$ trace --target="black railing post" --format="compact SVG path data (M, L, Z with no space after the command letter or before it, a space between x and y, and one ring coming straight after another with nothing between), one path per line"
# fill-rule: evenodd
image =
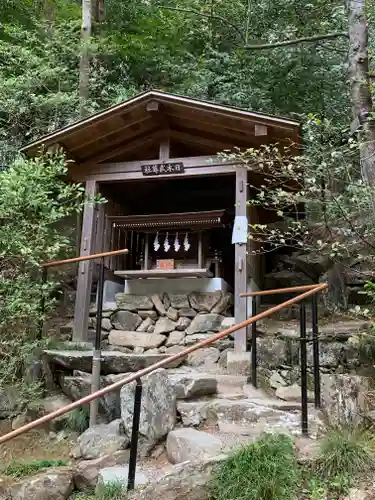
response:
M321 407L321 398L320 375L320 370L319 347L319 342L318 319L318 308L317 295L313 293L312 298L312 323L313 345L313 354L314 376L314 400L316 409Z
M257 389L257 327L256 322L254 322L251 329L252 333L251 356L251 360L252 366L251 365L252 372L251 370L252 375L251 378L253 387ZM252 316L254 317L257 313L257 299L254 295L252 298Z
M132 429L131 441L130 446L130 453L128 475L128 483L127 490L129 491L134 489L135 483L136 468L137 460L138 442L138 438L140 418L141 409L142 391L142 383L141 379L137 379L136 383L134 403L134 407Z
M43 335L44 322L45 306L45 292L44 287L47 282L48 272L48 268L47 266L43 266L42 271L42 279L41 283L42 285L40 307L40 316L38 332L37 337L38 340L41 340Z
M95 392L100 389L101 359L101 330L103 306L104 284L105 271L104 258L103 256L100 260L100 264L98 285L97 296L98 297L97 302L96 327L95 342L92 361L92 371L91 392ZM96 425L99 406L99 399L94 399L90 404L90 427Z
M301 427L303 436L308 434L308 404L307 381L307 346L306 323L306 307L304 302L301 302L300 307L300 348L301 356L300 354L301 372Z

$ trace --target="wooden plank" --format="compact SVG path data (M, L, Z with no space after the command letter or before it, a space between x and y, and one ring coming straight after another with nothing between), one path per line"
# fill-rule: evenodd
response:
M234 145L231 141L225 142L221 140L216 140L205 137L198 132L192 133L179 131L177 130L172 130L171 135L175 138L187 143L198 145L202 145L207 146L211 148L215 148L217 153L226 149L231 149Z
M170 156L170 138L169 133L167 136L163 138L160 142L159 153L159 159L163 161L169 160Z
M212 274L209 270L202 268L198 269L176 269L166 270L162 269L144 270L136 270L132 271L124 270L118 270L113 273L125 279L138 279L142 278L146 279L155 278L173 278L190 277L203 278L212 277Z
M83 182L90 180L94 180L102 182L126 181L147 180L151 179L146 177L140 172L130 172L108 173L105 172L92 174L83 172L80 173L72 171L70 176L72 180ZM221 164L223 165L190 168L185 168L185 172L182 174L167 174L169 175L161 174L153 181L164 179L183 178L188 177L217 175L234 174L234 166L229 164Z
M247 289L247 244L243 244L235 243L235 265L234 304L235 322L236 324L247 319L247 303L246 299L240 297L240 293L246 293ZM247 171L246 167L240 166L236 166L236 195L235 206L236 216L246 216L247 208L246 204L248 197ZM247 329L243 328L235 333L235 351L247 351Z
M93 265L92 261L86 261L79 264L78 272L74 319L73 336L73 340L78 341L83 341L87 340L88 326L88 321L92 280L92 275ZM94 254L95 238L96 211L93 203L86 202L84 209L83 216L80 256L87 256ZM96 181L91 180L86 183L86 194L89 199L96 195L98 186Z

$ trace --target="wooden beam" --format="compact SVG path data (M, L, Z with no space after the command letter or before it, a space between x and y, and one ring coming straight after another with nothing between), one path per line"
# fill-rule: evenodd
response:
M235 265L234 304L235 324L239 323L247 319L247 303L246 299L240 297L240 293L247 293L247 243L235 243ZM236 195L235 206L236 216L247 216L247 211L248 188L247 179L247 168L242 166L236 166ZM243 328L235 333L235 351L247 351L247 328Z
M221 140L217 140L204 137L202 134L189 132L185 131L176 130L172 130L171 133L172 137L173 137L187 143L206 146L217 150L215 152L219 152L229 148L230 150L234 145L230 142L222 142Z
M168 133L160 142L159 153L159 159L163 161L169 160L170 156L170 138Z
M73 340L78 341L83 341L87 340L88 330L88 321L92 281L93 261L84 261L79 264L78 272L74 319L73 336ZM95 240L96 218L97 212L94 205L90 200L97 194L98 186L96 180L89 180L86 184L86 195L88 200L85 204L83 216L80 256L85 256L94 254Z

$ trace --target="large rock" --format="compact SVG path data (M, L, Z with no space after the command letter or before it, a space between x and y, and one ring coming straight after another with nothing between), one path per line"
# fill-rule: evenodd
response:
M345 344L338 342L319 342L319 363L321 367L335 367L341 364L345 361ZM307 347L307 361L309 366L313 366L313 346L310 342Z
M65 395L74 400L78 400L90 394L91 392L92 379L91 375L84 372L82 372L78 375L74 375L72 376L63 374L59 378L59 383L61 388ZM108 393L99 399L99 411L103 414L110 420L112 420L120 417L120 401L119 390ZM100 388L105 387L124 377L124 375L108 375L100 377Z
M103 351L101 356L102 360L101 367L102 374L118 374L122 373L135 372L148 367L156 363L169 357L165 354L141 354L125 353L118 351ZM51 364L58 365L70 370L78 370L86 372L91 372L92 366L92 351L55 351L49 350L44 352ZM181 362L175 362L167 366L170 368L178 366Z
M24 479L10 487L8 498L14 500L67 500L74 489L73 478L73 471L70 469L65 467L63 468L53 468L42 471L35 475Z
M290 386L279 386L276 390L276 396L280 399L287 401L301 401L301 387L297 384L293 384ZM314 402L314 394L312 391L308 391L308 402Z
M22 407L22 401L19 394L16 389L10 386L0 387L0 419L10 418L16 416L19 412Z
M217 304L213 307L211 311L212 313L221 314L222 314L229 311L228 310L233 304L233 294L231 293L227 293L221 297Z
M149 317L145 319L144 319L137 329L138 332L147 332L150 326L153 326L155 322Z
M142 320L140 316L136 314L129 311L119 311L113 314L111 318L112 323L116 329L120 330L131 331L135 331L142 322Z
M169 374L169 379L174 388L177 399L186 399L209 395L215 394L217 391L217 382L216 378L208 374L196 372L197 373L192 372L184 373L177 373Z
M108 424L103 424L94 426L88 429L82 434L78 438L76 446L72 452L73 458L82 458L86 460L96 459L102 456L114 453L121 450L125 450L128 446L130 441L128 437L120 431L122 430L121 420L116 420Z
M216 348L212 347L202 348L197 350L193 352L188 355L187 362L189 365L194 367L202 365L211 366L218 361L220 355L220 351Z
M329 424L333 426L337 426L350 427L358 425L364 422L370 410L368 398L369 386L369 378L356 375L326 374L321 376L322 388L322 409Z
M190 308L184 308L179 310L179 316L181 317L190 318L188 319L194 318L197 314L197 313L194 309Z
M128 331L112 330L109 335L109 343L112 345L122 346L132 348L140 347L146 349L151 349L159 346L163 344L167 337L156 333L146 333L142 332Z
M186 462L175 466L167 473L156 481L145 487L129 495L129 500L154 500L158 499L169 500L180 500L184 499L193 500L207 500L209 493L209 485L212 478L214 469L222 462L228 458L224 454L204 461L192 462Z
M172 430L175 424L176 416L176 399L172 384L170 382L166 370L160 369L141 378L143 386L139 432L139 448L141 455L147 454L157 442ZM123 387L121 391L121 414L127 436L131 436L134 406L134 400L136 383L134 382Z
M74 481L75 485L78 490L91 490L95 488L98 479L99 473L103 468L121 465L126 465L129 460L130 449L126 450L122 450L114 452L109 455L105 455L93 460L83 460L78 463L74 470Z
M176 322L175 322L171 320L167 317L160 317L155 324L154 331L154 333L158 334L167 333L174 331L176 327Z
M199 312L210 312L213 308L219 301L222 297L222 291L218 291L216 292L192 292L189 296L189 301L191 307Z
M168 294L171 305L173 308L178 309L189 308L190 306L189 301L187 295L183 294L170 294L172 293Z
M105 489L105 485L116 484L122 485L124 492L126 491L128 480L129 468L127 464L123 466L115 466L109 467L102 469L99 473L97 484L95 490L96 495L100 496ZM135 478L135 486L138 487L146 485L150 481L145 474L143 474L137 467Z
M179 316L178 310L172 307L169 307L167 311L167 317L171 320L175 322L178 320Z
M208 414L209 404L205 401L190 401L187 402L183 401L178 401L177 406L177 410L182 422L184 426L198 426L204 422L208 418Z
M117 308L119 309L131 311L145 310L149 310L153 309L153 303L149 296L136 295L123 293L117 293L116 296L116 300Z
M172 431L168 434L166 446L169 461L174 464L184 462L190 460L200 460L220 454L223 444L220 439L207 433L190 428L180 428Z
M56 394L47 397L40 401L40 407L42 414L48 414L61 409L70 404L73 398L69 398L61 394ZM61 428L61 426L65 424L66 418L66 414L57 418L50 422L51 427L57 429Z
M224 316L218 314L214 314L200 314L195 317L189 326L186 330L186 334L190 335L198 333L214 332L218 332L220 330L221 326Z

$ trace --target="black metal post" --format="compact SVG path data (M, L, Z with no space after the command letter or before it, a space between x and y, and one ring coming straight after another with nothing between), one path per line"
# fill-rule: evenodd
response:
M257 389L257 327L255 321L252 325L252 337L251 352L252 374L251 378L253 387ZM255 316L257 313L257 302L256 297L252 297L252 316Z
M142 383L141 379L137 379L136 384L134 403L134 408L131 440L130 447L129 469L128 472L128 483L127 490L129 491L134 489L135 483L136 466L137 462L138 440L139 426L141 409L142 391Z
M300 308L300 348L301 356L300 354L301 372L301 427L303 436L308 434L308 405L307 382L307 346L306 323L306 310L305 303L301 301Z
M95 392L100 389L101 359L101 329L103 305L104 284L105 268L103 256L100 260L100 264L97 294L97 303L96 326L95 344L94 346L92 362L92 370L91 393ZM96 425L99 408L99 399L94 399L90 404L90 427Z
M321 407L321 398L320 375L319 345L318 319L318 310L317 295L313 293L312 298L312 323L313 345L313 354L314 376L314 400L316 409Z
M42 269L42 289L41 293L42 293L40 304L40 318L38 331L37 338L38 340L42 339L43 333L44 322L45 304L45 294L44 285L46 284L48 275L48 269L45 265Z

